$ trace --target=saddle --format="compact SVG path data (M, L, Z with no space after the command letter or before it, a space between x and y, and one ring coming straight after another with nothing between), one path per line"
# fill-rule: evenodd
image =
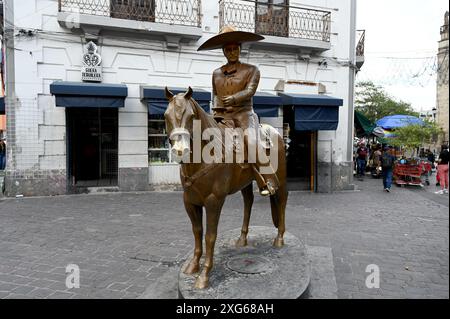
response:
M273 140L272 142L271 137L275 133L271 130L275 130L273 127L267 124L260 124L259 127L259 135L258 133L259 139L259 143L263 148L267 150L272 148L274 146L273 144Z
M248 141L242 137L238 136L243 132L237 130L232 120L223 120L217 123L224 130L224 134L229 135L225 137L225 140L233 141L233 145L224 145L224 154L232 155L233 157L237 159L239 154L242 161L238 163L241 169L247 169L251 167L254 172L255 177L259 185L266 184L262 175L256 168L256 166L250 164L248 152L242 152L241 146L248 150ZM273 139L275 135L279 135L278 130L267 124L259 124L256 141L260 150L265 150L266 156L274 146ZM272 177L268 183L271 188L272 194L279 184L274 171L271 175ZM273 167L269 164L264 166L270 168ZM241 157L243 153L244 158Z
M267 151L273 147L273 142L271 138L274 134L278 134L275 128L270 125L266 124L259 124L258 135L257 139L258 141L258 146L260 146ZM235 130L236 128L233 121L221 120L223 121L218 122L219 127L223 129L231 129L231 134L236 137L240 134ZM235 138L232 139L235 141L233 149L237 152L239 146ZM230 130L226 131L230 133Z

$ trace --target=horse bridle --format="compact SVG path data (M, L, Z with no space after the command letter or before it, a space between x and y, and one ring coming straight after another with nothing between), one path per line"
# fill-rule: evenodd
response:
M176 137L174 136L189 136L189 138L191 134L190 133L186 128L182 127L177 127L179 128L174 128L170 134L169 139L172 140Z

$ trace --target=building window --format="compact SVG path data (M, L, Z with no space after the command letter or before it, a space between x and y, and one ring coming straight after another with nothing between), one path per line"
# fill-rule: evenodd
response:
M148 126L148 145L149 165L155 164L172 163L171 157L170 146L168 135L167 137L165 122L163 113L159 115L149 115Z
M256 12L255 17L256 33L260 34L284 37L289 37L289 0L256 0Z
M111 0L111 17L115 18L124 19L128 19L142 21L155 22L155 0Z

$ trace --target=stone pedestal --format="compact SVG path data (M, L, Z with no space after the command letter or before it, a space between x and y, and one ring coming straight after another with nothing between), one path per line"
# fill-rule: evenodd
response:
M203 289L194 289L194 283L197 275L185 275L183 271L192 257L193 251L179 271L178 286L179 298L190 299L294 299L301 298L306 292L310 282L310 264L305 245L296 237L286 232L284 238L285 245L281 248L272 247L273 240L277 234L277 229L273 227L251 227L248 236L248 245L244 247L236 247L235 244L240 235L240 228L219 235L216 244L213 269L210 274L209 288Z

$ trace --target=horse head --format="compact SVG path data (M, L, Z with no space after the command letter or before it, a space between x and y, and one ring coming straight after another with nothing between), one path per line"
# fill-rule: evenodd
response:
M193 91L191 87L188 88L187 92L174 95L166 86L165 91L166 97L169 102L166 112L164 114L167 132L169 136L171 146L172 158L178 163L185 161L189 158L190 152L190 137L192 136L193 122L196 115L196 111L191 102Z

